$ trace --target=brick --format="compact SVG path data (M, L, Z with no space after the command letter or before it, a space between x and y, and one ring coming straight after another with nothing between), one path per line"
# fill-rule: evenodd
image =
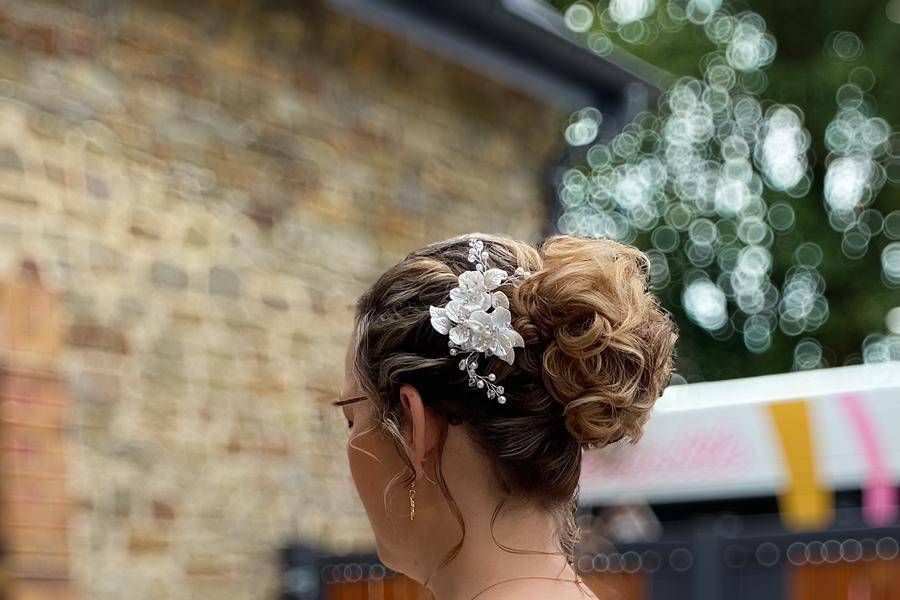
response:
M157 532L144 531L142 532L133 532L128 536L127 548L130 553L135 555L150 554L158 554L164 552L169 549L170 543L168 539Z
M115 304L114 311L116 321L124 327L131 323L139 320L146 315L146 307L143 299L132 296L127 293L118 298Z
M24 168L20 157L14 148L7 146L0 148L0 168L22 172L24 172Z
M154 261L151 267L150 275L153 282L162 287L176 289L183 289L187 287L188 283L188 275L184 270L170 263L159 261Z
M174 519L176 514L174 506L167 502L160 500L153 500L152 505L152 511L154 518L159 520L170 521Z
M0 192L0 207L3 207L5 213L5 207L9 207L13 209L36 209L39 205L38 201L31 195L26 193L19 193L7 190Z
M107 352L124 354L128 352L128 344L122 332L111 327L92 322L75 322L69 328L68 342L72 346L80 348L100 350Z
M90 263L92 271L97 275L105 271L120 271L124 266L124 255L118 250L98 241L92 241L90 245Z
M145 218L144 220L138 219L133 220L131 225L129 227L129 232L134 238L148 240L160 240L160 233L156 224L150 222Z
M187 245L199 248L203 248L209 245L208 237L198 228L194 226L191 226L185 235L184 242Z
M90 196L96 199L103 200L108 200L110 196L109 188L105 180L98 176L89 174L85 174L85 187Z
M263 303L268 306L277 310L281 311L285 311L289 309L289 305L287 301L283 298L266 294L263 294L262 299Z
M209 294L236 297L240 295L241 281L237 273L230 269L219 266L216 266L210 269L209 282Z

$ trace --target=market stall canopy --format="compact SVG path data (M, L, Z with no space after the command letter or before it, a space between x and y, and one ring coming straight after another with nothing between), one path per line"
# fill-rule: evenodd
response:
M642 438L635 446L622 442L584 453L580 498L583 504L613 504L626 501L674 502L784 494L791 490L815 494L817 490L866 489L875 491L869 498L895 499L900 471L900 364L896 362L814 370L713 382L669 386L658 401Z

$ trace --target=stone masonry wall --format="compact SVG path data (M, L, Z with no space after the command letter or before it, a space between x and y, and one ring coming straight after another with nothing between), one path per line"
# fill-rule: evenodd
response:
M345 427L338 410L321 407L339 388L354 298L385 268L421 244L468 231L503 231L524 239L538 240L548 216L542 177L558 151L561 116L555 109L313 2L172 2L26 2L0 2L0 278L14 278L23 260L34 260L47 287L61 295L65 344L59 366L73 406L65 428L72 505L71 568L78 597L87 599L274 598L278 583L276 549L288 541L303 539L335 552L371 549L371 532L346 468Z

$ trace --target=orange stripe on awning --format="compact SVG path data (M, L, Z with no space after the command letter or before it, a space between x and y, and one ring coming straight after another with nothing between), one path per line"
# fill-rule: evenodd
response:
M785 461L789 473L790 481L787 488L783 490L778 499L782 522L788 528L798 530L820 529L827 526L832 521L834 503L833 492L822 486L816 470L816 458L813 443L813 434L810 422L807 402L801 399L767 404L779 435Z

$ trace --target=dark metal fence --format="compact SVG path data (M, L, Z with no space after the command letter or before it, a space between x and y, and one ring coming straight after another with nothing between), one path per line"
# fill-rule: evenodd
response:
M580 556L577 567L601 600L900 600L900 523L874 528L846 519L827 529L813 532L786 531L775 514L750 517L699 517L683 523L667 524L664 539L658 542L618 544L608 552ZM418 584L386 568L374 554L343 556L324 555L299 545L283 551L283 600L411 600L428 597Z
M630 600L761 600L900 600L900 524L875 528L858 525L841 525L814 532L785 531L776 514L756 517L700 518L675 531L670 526L663 541L648 543L617 544L614 551L579 558L578 568L588 579L600 585L608 584L623 598ZM615 582L629 579L638 580L631 588L640 588L636 593Z
M408 578L385 567L375 554L334 555L319 553L307 546L293 545L282 552L282 600L413 600L430 597L423 594L421 586Z

